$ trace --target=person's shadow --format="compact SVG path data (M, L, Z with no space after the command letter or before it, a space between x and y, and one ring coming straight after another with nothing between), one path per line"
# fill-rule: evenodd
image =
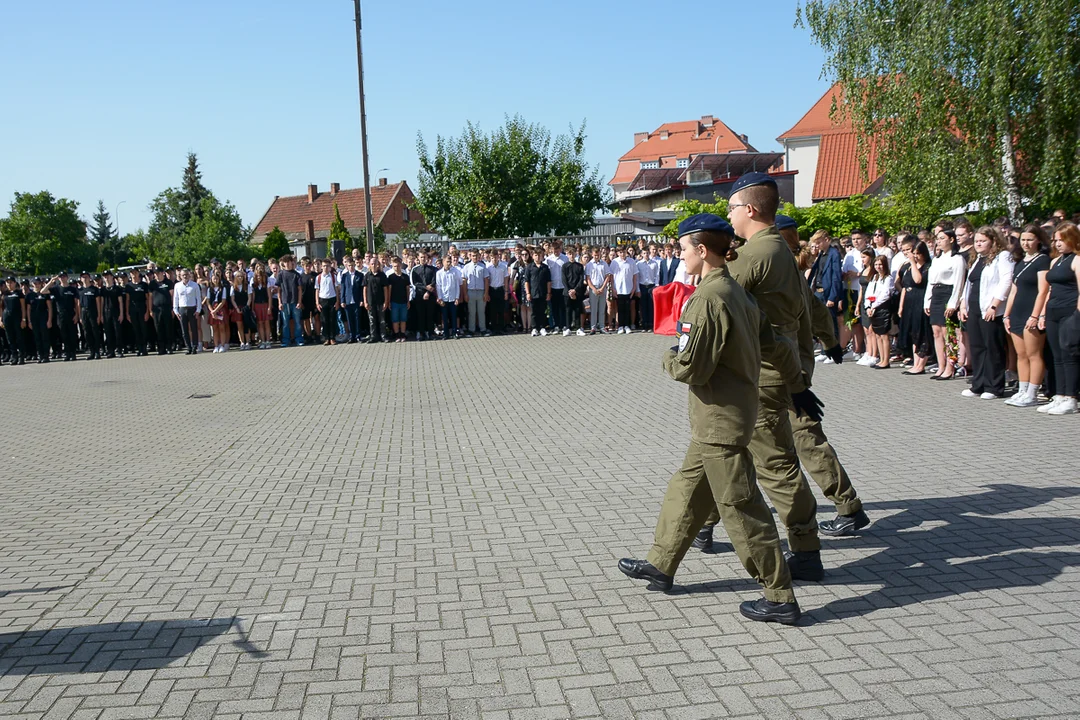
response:
M1035 488L1009 484L989 485L986 492L953 497L890 501L865 505L875 523L858 537L824 541L823 554L827 569L824 584L852 586L870 584L883 586L857 598L833 600L824 606L807 611L800 625L864 615L882 608L903 606L974 591L1041 586L1057 577L1066 568L1080 565L1080 552L1036 549L1080 544L1080 519L1069 517L1035 517L1003 518L1004 514L1033 509L1054 500L1080 496L1080 487ZM832 568L828 562L830 545L836 546L852 542L858 547L879 547L881 551L845 565ZM748 589L753 582L721 580L682 587L689 594ZM898 513L882 517L884 512L900 509Z
M258 658L268 657L268 653L261 651L251 643L238 617L208 619L123 622L5 633L0 634L0 676L17 675L126 671L161 668L188 655L206 643L235 628L239 636L232 643L248 654Z

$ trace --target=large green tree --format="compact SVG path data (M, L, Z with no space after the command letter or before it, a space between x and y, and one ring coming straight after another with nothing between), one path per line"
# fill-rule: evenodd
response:
M825 52L824 74L846 88L833 117L849 116L860 136L864 164L873 143L888 191L900 194L924 216L972 201L986 199L1018 220L1022 196L1046 206L1080 198L1080 2L1068 0L805 0L797 17Z
M276 224L273 229L267 234L261 246L261 253L266 258L278 258L289 253L290 249L289 243L286 235Z
M418 151L421 167L415 205L424 215L430 226L458 239L477 238L527 237L536 234L573 234L591 226L593 214L604 206L606 194L597 169L590 168L584 160L585 125L570 133L553 138L548 130L516 116L507 119L503 127L487 135L470 122L459 138L437 137L435 151L430 152L422 137L418 137Z
M327 256L333 255L333 241L338 240L344 242L344 251L346 255L350 254L353 248L353 240L346 227L344 222L341 217L338 205L335 201L333 205L334 215L330 228L328 236L327 249Z
M89 241L98 245L102 246L115 235L110 215L105 208L104 201L99 199L97 207L91 219L91 223L87 228L87 235Z
M21 273L53 273L63 269L82 269L96 266L97 248L86 241L86 227L78 214L78 203L63 198L57 199L48 190L35 193L16 193L7 218L0 220L0 266Z

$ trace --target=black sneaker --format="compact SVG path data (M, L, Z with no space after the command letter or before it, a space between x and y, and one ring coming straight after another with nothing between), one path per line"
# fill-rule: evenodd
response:
M693 542L691 547L705 551L713 549L713 534L714 526L704 526L698 533Z
M655 591L667 591L671 589L673 582L672 577L662 573L646 561L624 558L619 561L618 566L621 572L631 578L649 580L646 590Z
M745 617L752 620L762 622L775 622L787 625L796 625L801 616L801 611L797 602L783 603L777 603L761 598L755 601L747 601L740 604L740 613Z
M870 520L862 509L851 515L842 515L838 514L835 518L819 523L819 532L830 537L853 536L860 530L870 525Z
M784 556L793 579L807 581L820 582L824 577L824 571L820 556L820 551L801 551L797 552L786 552Z

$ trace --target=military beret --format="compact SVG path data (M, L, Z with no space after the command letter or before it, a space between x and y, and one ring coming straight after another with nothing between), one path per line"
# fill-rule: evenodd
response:
M776 188L776 183L774 179L766 173L758 172L752 172L743 175L734 183L729 194L733 195L740 191L749 187L760 185L771 185Z
M678 237L697 232L718 232L730 235L735 235L734 231L731 225L724 219L714 214L708 213L700 213L689 217L678 224Z
M775 224L778 230L791 229L797 229L797 222L789 216L778 214L775 217Z

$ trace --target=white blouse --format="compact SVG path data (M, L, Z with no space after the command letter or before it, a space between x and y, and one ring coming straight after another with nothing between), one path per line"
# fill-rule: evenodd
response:
M928 286L931 291L925 294L924 309L929 309L931 301L933 287L938 285L945 286L951 286L951 293L946 306L947 308L958 309L966 275L966 262L964 256L960 254L944 254L931 261L928 273Z

